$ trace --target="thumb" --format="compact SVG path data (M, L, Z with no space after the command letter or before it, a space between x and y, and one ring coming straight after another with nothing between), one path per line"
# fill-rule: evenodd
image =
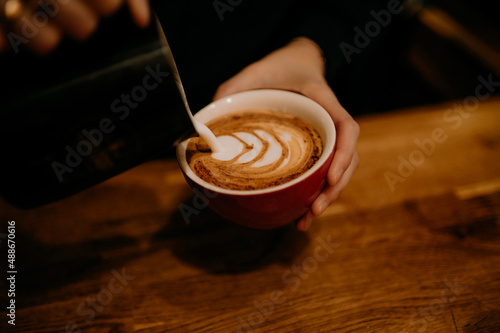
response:
M243 91L261 88L265 88L265 85L261 81L259 76L256 70L252 69L252 65L249 65L241 71L231 78L221 84L216 91L212 100L216 100L224 97L230 95Z

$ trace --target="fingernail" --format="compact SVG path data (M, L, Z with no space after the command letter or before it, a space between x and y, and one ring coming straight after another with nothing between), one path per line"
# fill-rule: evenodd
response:
M306 216L304 226L304 231L308 230L311 224L312 224L313 218L313 217L311 213L308 213Z
M319 214L317 215L322 215L327 208L328 208L329 204L329 203L325 200L323 201L319 204L318 211L319 209Z
M310 226L312 222L313 218L312 214L309 212L307 212L305 216L299 221L298 220L297 228L300 232L301 231L305 232Z
M340 170L336 172L334 179L335 184L337 184L340 180L343 174L343 170Z

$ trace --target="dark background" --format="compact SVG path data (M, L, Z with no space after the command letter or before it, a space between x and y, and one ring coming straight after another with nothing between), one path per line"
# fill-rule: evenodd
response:
M391 27L375 38L374 46L369 50L364 50L353 64L342 70L331 84L341 101L353 115L383 111L433 103L453 99L459 99L474 93L474 89L477 84L477 76L492 73L497 80L500 76L499 68L488 63L486 57L500 65L500 19L493 2L485 0L435 0L425 2L424 10L440 10L463 29L455 31L456 36L443 36L438 26L426 22L419 14L419 1L409 1L405 7L407 11L396 17ZM160 47L154 24L143 30L135 28L127 11L124 7L118 15L103 20L96 34L84 44L66 39L58 49L49 56L39 57L24 49L18 54L0 54L0 110L4 111L9 102L28 99L30 95L43 93L47 88L65 83L128 59L132 62L142 54ZM183 78L188 89L199 89L206 82L210 83L202 98L193 98L194 110L205 106L219 82L211 82L209 78L190 73L196 64L182 65L183 58L189 58L179 46L173 53L178 55L178 62L186 74ZM219 77L219 81L234 74L238 70L235 66ZM152 3L156 6L175 8L177 0L168 5L158 1ZM207 57L211 49L197 49L201 59ZM183 13L176 13L168 18L182 17ZM259 25L257 21L251 29L258 30ZM82 91L87 94L92 98L93 91ZM200 26L193 29L201 32L204 27ZM483 49L474 47L479 42ZM183 35L178 30L175 35ZM196 48L190 47L189 52ZM413 7L415 11L408 10Z
M123 92L128 92L144 78L146 66L164 62L164 57L158 51L162 47L154 22L146 29L139 29L133 23L125 6L117 15L102 20L97 32L85 43L67 39L50 55L38 56L25 49L0 55L0 147L9 162L0 165L0 191L14 196L13 201L29 206L58 198L71 194L152 158L174 156L170 143L182 133L181 122L174 117L184 114L178 99L168 98L169 94L159 89L152 92L120 132L116 131L97 151L100 155L86 159L86 169L70 174L64 186L54 181L50 162L64 158L66 143L79 142L82 129L110 114L110 103ZM365 23L373 19L369 11L387 8L388 1L339 0L331 3L346 9L341 16L332 19L348 22L346 30L339 33L333 29L327 62L329 82L340 101L353 116L408 108L474 96L479 76L500 82L500 19L493 2L482 0L436 0L423 3L417 0L406 1L404 12L393 17L390 26L382 30L359 55L353 55L352 63L347 64L341 55L335 55L340 40L353 44L354 34L352 26L363 28ZM281 9L293 7L292 18L301 18L302 1L280 0L270 3L261 0L243 1L222 21L218 18L211 1L199 1L199 5L177 0L151 2L160 17L179 69L193 112L209 103L217 87L244 67L285 43L289 32L299 28ZM96 164L104 155L108 162L101 168ZM331 14L318 12L318 20ZM322 0L310 0L309 5L320 4Z

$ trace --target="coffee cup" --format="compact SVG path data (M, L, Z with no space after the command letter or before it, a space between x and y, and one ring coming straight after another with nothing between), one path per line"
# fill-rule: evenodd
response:
M323 151L321 156L311 168L297 177L283 184L256 190L235 190L218 187L203 180L191 170L186 157L187 140L180 142L176 148L178 162L186 180L190 187L197 193L204 196L210 208L223 217L238 224L257 229L271 229L283 226L300 218L307 210L325 186L327 173L333 158L336 136L335 126L328 112L320 105L314 101L302 95L288 91L268 89L246 91L225 97L210 104L195 114L195 118L205 124L216 118L234 112L255 109L265 109L285 112L301 118L313 126L320 136L323 143Z

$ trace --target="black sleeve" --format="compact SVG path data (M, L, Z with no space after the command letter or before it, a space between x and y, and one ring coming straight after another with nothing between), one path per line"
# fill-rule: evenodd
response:
M402 1L396 0L383 1L377 0L339 0L335 1L321 0L314 0L298 6L296 11L301 14L292 32L295 36L305 36L315 41L323 51L326 62L326 74L328 81L332 82L339 77L341 71L345 71L348 66L354 67L363 62L368 57L372 56L374 51L379 45L395 16L403 12Z
M209 102L219 84L228 79L246 66L287 43L293 38L301 36L307 37L315 41L323 51L326 62L326 74L329 82L333 82L346 67L356 66L360 59L367 57L376 44L378 36L370 37L369 45L356 46L355 37L358 29L364 30L367 22L376 20L371 13L387 10L388 2L376 0L299 0L205 0L191 1L173 0L153 2L153 7L159 16L170 44L188 95L192 101L194 110L203 106ZM384 28L379 24L381 30L376 33L382 35ZM400 4L399 0L388 0L391 2Z

